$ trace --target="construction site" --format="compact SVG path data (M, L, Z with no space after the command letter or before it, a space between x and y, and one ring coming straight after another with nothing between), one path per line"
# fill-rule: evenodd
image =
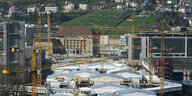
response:
M112 27L104 25L96 25L78 26L74 25L66 26L52 25L51 18L52 12L49 8L47 12L41 12L41 10L37 10L37 25L28 24L18 21L0 22L0 58L1 72L4 79L15 78L15 80L17 75L19 80L24 83L18 87L17 86L18 94L25 91L25 96L192 96L183 94L190 94L192 86L191 82L192 60L192 37L191 30L179 28L171 26L164 21L161 21L161 25L159 30L155 30L151 28L140 28L136 27L135 20L129 17L125 18L128 27ZM121 35L108 35L107 31L119 32L123 31L125 33ZM3 83L0 87L1 91L10 84ZM1 95L4 96L21 96L19 95ZM99 10L104 12L109 10ZM41 22L47 22L43 25Z

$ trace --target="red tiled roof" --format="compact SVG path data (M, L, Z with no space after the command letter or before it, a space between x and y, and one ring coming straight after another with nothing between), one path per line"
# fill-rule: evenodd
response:
M56 37L60 37L63 36L61 37L66 36L73 36L86 35L96 35L96 33L94 33L91 29L85 28L62 28L59 30L54 34L52 35Z
M105 1L98 1L100 5L101 4L105 4Z
M15 6L12 6L8 9L15 9Z

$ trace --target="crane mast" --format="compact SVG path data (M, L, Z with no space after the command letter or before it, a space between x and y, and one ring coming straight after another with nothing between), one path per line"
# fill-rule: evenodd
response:
M152 40L150 40L150 46L149 50L150 54L149 55L150 59L149 70L149 85L150 89L152 86L152 82L153 76L152 78L153 72L153 55L152 57L153 53L152 54L153 50L152 45Z
M131 68L133 68L134 62L133 63L134 57L134 20L132 19L127 19L128 22L131 22L131 28L132 32L131 39L131 62L128 64L131 64Z
M32 79L32 96L36 96L36 80L37 82L36 77L37 72L36 69L36 61L37 63L36 58L36 51L35 40L33 41L33 45L32 58L32 71L33 69L31 77Z
M50 11L48 11L47 14L47 25L48 23L47 32L47 50L48 48L47 53L48 59L52 58L51 57L51 39L50 26Z
M101 54L102 56L101 55L102 59L103 59L104 59L104 47L105 47L104 44L104 27L101 27L102 35L102 49L101 47L102 51ZM104 73L104 61L105 60L102 60L101 65L101 73Z
M83 37L81 41L82 45L82 51L81 49L82 53L81 52L82 56L82 60L83 64L82 67L84 70L85 66L85 57L84 59L85 55L84 57L85 53L84 55L85 51L85 41Z
M41 70L41 14L39 10L38 12L38 52L39 50L38 57L38 63L37 63L40 70ZM42 79L42 76L41 71L37 71L39 72L36 74L38 74L37 79L38 86L42 85L42 81L41 83ZM33 46L34 46L34 45L33 44Z
M164 77L165 73L164 75L165 71L164 73L165 69L164 70L165 67L164 62L164 58L165 44L165 39L164 26L164 21L162 22L162 26L161 39L161 63L160 61L161 65L161 69L160 67L161 72L159 73L161 73L160 76L160 96L164 96Z

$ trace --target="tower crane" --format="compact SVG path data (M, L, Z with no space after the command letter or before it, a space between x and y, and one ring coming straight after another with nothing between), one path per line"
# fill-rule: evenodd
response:
M3 70L3 73L6 74L13 74L26 72L32 72L32 95L35 96L36 96L36 76L37 72L44 70L55 68L64 67L69 66L82 64L87 63L98 62L102 62L100 61L111 59L109 58L99 60L82 62L73 64L66 65L62 65L58 66L50 67L45 66L41 67L41 70L36 64L36 60L37 62L36 56L38 53L39 52L37 48L36 50L35 41L34 39L33 44L33 50L27 49L29 50L15 50L13 47L12 52L19 52L32 51L32 67L31 71L30 70L26 70L18 72L12 72L8 70ZM57 48L56 46L55 48Z
M38 11L38 51L39 49L38 58L38 63L37 63L40 69L41 69L41 13L39 9ZM42 75L40 70L37 77L38 85L39 86L43 85L42 84ZM33 57L32 56L32 58L33 58Z
M161 63L160 61L161 65L160 63L161 67L160 82L160 96L164 96L164 83L165 69L165 64L164 55L165 51L164 53L165 49L165 34L178 34L183 35L188 34L189 31L188 30L184 32L180 33L175 32L171 32L165 33L165 25L169 27L171 27L163 21L162 22L161 26L162 24L161 29L161 61L160 59Z
M20 73L31 72L32 80L32 96L36 96L37 95L36 93L37 79L36 75L37 77L37 73L43 70L46 70L56 68L69 66L78 65L86 63L100 62L104 59L101 60L97 59L99 60L95 60L83 62L71 64L66 65L62 65L50 67L48 66L44 66L40 68L41 67L37 66L37 55L39 51L40 50L36 49L35 43L35 39L33 42L33 49L31 50L15 50L13 47L12 52L19 52L32 51L32 65L31 69L27 70L20 71L16 72L13 72L9 70L2 70L2 73L5 74L9 75L10 74L16 74ZM106 58L103 60L108 60L112 58Z
M51 45L51 39L50 26L50 11L48 11L47 14L47 22L48 26L47 31L47 47L48 51L47 49L48 59L52 58L51 57L51 47L50 49ZM49 6L49 5L48 4L48 6Z
M102 79L92 77L86 78L86 79L82 77L76 76L78 77L73 77L69 79L61 78L57 77L53 79L56 80L60 82L73 81L74 83L73 82L74 86L74 96L79 96L79 86L80 82L84 82L95 83L105 83L118 84L125 85L129 84L144 85L148 85L145 83L131 83L130 80L118 80L110 78L100 78ZM150 84L154 86L159 86L159 84L154 83ZM167 86L174 86L171 84L164 84Z
M105 48L104 41L105 43L104 38L104 27L101 27L102 35L102 45L101 50L102 48L101 57L104 58L104 46ZM104 61L102 61L101 64L101 73L104 73Z
M131 66L133 69L133 66L134 62L133 64L134 55L133 57L134 53L134 20L132 19L127 19L128 22L131 22L132 26L132 32L131 45L132 43L131 48Z
M152 87L152 82L153 76L152 78L153 72L153 55L152 57L153 53L152 55L153 50L152 45L152 40L150 40L150 43L149 54L150 61L149 72L150 70L149 75L149 87Z

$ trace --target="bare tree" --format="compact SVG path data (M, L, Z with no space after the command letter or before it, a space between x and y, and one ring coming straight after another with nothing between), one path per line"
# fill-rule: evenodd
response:
M5 75L1 73L0 74L0 96L26 96L26 91L24 86L23 86L24 84L20 78L18 77L20 76L15 74L11 75ZM1 66L0 70L2 68Z

